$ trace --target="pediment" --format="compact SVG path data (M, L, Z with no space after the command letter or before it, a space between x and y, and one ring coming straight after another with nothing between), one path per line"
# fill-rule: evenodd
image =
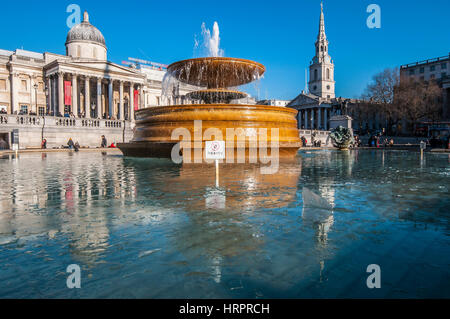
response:
M107 61L72 61L67 64L75 66L79 68L86 68L100 70L103 72L112 73L118 73L126 75L137 76L143 76L143 74L137 71L127 67L121 66L117 64Z
M287 107L298 108L305 105L319 104L319 97L311 96L312 95L307 95L303 93L302 93L299 95L286 106L289 106Z

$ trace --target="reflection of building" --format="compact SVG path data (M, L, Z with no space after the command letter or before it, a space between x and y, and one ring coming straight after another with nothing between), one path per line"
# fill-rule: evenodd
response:
M450 53L449 55L441 57L413 63L400 66L400 80L410 79L414 79L418 81L425 81L436 80L442 89L443 105L443 115L444 119L450 119L450 76L449 72L450 66Z
M99 131L106 131L112 141L121 142L131 137L131 128L129 122L134 119L134 110L161 104L163 68L131 67L122 66L108 61L106 41L101 32L90 23L89 15L85 12L83 22L75 26L68 32L66 42L66 55L50 53L39 53L22 50L8 51L0 49L0 133L7 133L18 127L21 136L20 147L40 146L41 138L47 138L50 147L66 144L69 137L75 137L83 145L98 145ZM182 85L175 96L169 98L169 103L179 102L188 91L187 87ZM47 136L45 129L41 137L39 130L50 128ZM43 117L50 117L44 121Z

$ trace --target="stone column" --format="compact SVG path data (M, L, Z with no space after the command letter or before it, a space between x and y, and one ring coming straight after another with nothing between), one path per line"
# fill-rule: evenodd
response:
M318 121L317 128L320 129L321 125L321 114L322 108L319 107L318 110Z
M328 113L327 115L328 110L326 107L324 110L324 128L327 132L328 128Z
M77 118L79 113L78 106L78 82L78 75L76 74L72 74L72 113L74 113Z
M119 115L118 119L124 120L124 111L123 94L123 81L119 81Z
M11 92L11 97L10 114L12 114L16 111L18 111L18 99L17 88L18 90L17 81L18 73L16 73L12 72L10 76L10 81L11 89L10 94Z
M52 93L53 91L52 99L52 103L53 107L52 111L55 117L57 114L58 107L57 96L57 82L55 74L53 77L52 75L52 81L51 79L52 85Z
M101 78L97 78L97 108L96 106L97 112L97 118L102 118L103 114L101 113L102 111L102 87Z
M29 75L30 81L30 107L28 111L29 113L32 112L36 112L36 115L38 112L36 106L36 96L34 87L35 81L34 82L35 76L33 75Z
M90 79L87 75L85 78L85 114L87 119L91 118L91 108L90 89Z
M129 100L130 106L130 111L129 115L130 117L130 121L134 121L134 84L132 83L130 83L130 96Z
M304 112L305 120L305 124L304 122L305 129L308 129L309 125L308 116L308 109L305 109Z
M315 109L313 108L309 111L311 111L311 129L313 130L315 127Z
M108 84L108 106L109 104L108 113L109 117L111 118L116 115L114 114L113 99L113 79L109 79Z
M47 98L48 110L47 108L46 112L50 113L52 109L52 103L51 98L52 94L51 79L49 75L46 79L47 92L46 100Z
M145 108L145 97L143 89L143 85L140 85L139 88L139 109Z
M62 117L63 115L64 117L64 73L60 72L58 74L58 110Z

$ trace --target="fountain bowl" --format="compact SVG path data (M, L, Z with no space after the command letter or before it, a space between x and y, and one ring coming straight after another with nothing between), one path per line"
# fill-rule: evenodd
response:
M278 152L280 158L290 158L295 157L301 144L297 127L296 110L289 108L276 106L232 104L193 104L191 105L179 105L148 108L136 111L136 126L133 140L129 143L119 143L118 146L125 156L140 157L150 157L171 158L174 146L180 142L186 147L190 148L194 160L197 153L201 156L205 146L205 142L209 140L222 139L226 141L226 158L235 157L239 154L239 148L244 148L246 161L252 151L259 152L258 144L251 144L250 139L259 143L266 143L270 153L271 141L278 141ZM227 135L227 129L233 129L237 132L243 132L245 141L242 145L238 143L238 137ZM172 135L178 127L190 135L188 141L182 136ZM220 135L207 136L206 132L212 130ZM267 130L267 138L259 135L262 130ZM272 129L277 129L277 136L272 136ZM183 157L187 154L182 151ZM195 125L201 123L200 127Z
M205 89L207 90L202 90L191 92L185 95L188 99L199 100L203 101L207 104L216 103L220 103L229 104L233 100L241 99L247 97L247 94L239 91L234 90L222 89Z
M180 81L184 83L200 87L206 87L209 89L235 87L249 83L258 79L264 74L265 68L262 64L249 60L236 58L222 57L204 57L200 58L189 59L176 62L168 66L168 73Z

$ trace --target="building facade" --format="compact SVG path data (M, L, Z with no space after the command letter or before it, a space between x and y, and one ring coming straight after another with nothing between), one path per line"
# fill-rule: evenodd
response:
M122 66L108 61L108 52L105 40L101 32L89 22L89 14L85 11L82 23L75 26L68 32L65 44L66 55L50 53L38 53L18 49L14 51L0 50L0 137L11 145L11 132L18 129L20 137L19 148L39 147L43 138L47 139L49 147L58 147L66 144L69 137L79 140L80 145L92 147L99 144L99 139L103 132L109 133L111 142L125 142L131 138L135 111L142 108L162 105L162 86L165 70L160 68ZM194 89L181 84L175 95L169 97L167 103L189 103L183 96ZM35 129L41 130L43 134L36 134Z
M400 80L403 81L406 79L413 79L417 81L436 81L442 89L442 99L443 103L442 107L444 120L450 120L450 52L449 55L432 59L426 60L400 66Z

